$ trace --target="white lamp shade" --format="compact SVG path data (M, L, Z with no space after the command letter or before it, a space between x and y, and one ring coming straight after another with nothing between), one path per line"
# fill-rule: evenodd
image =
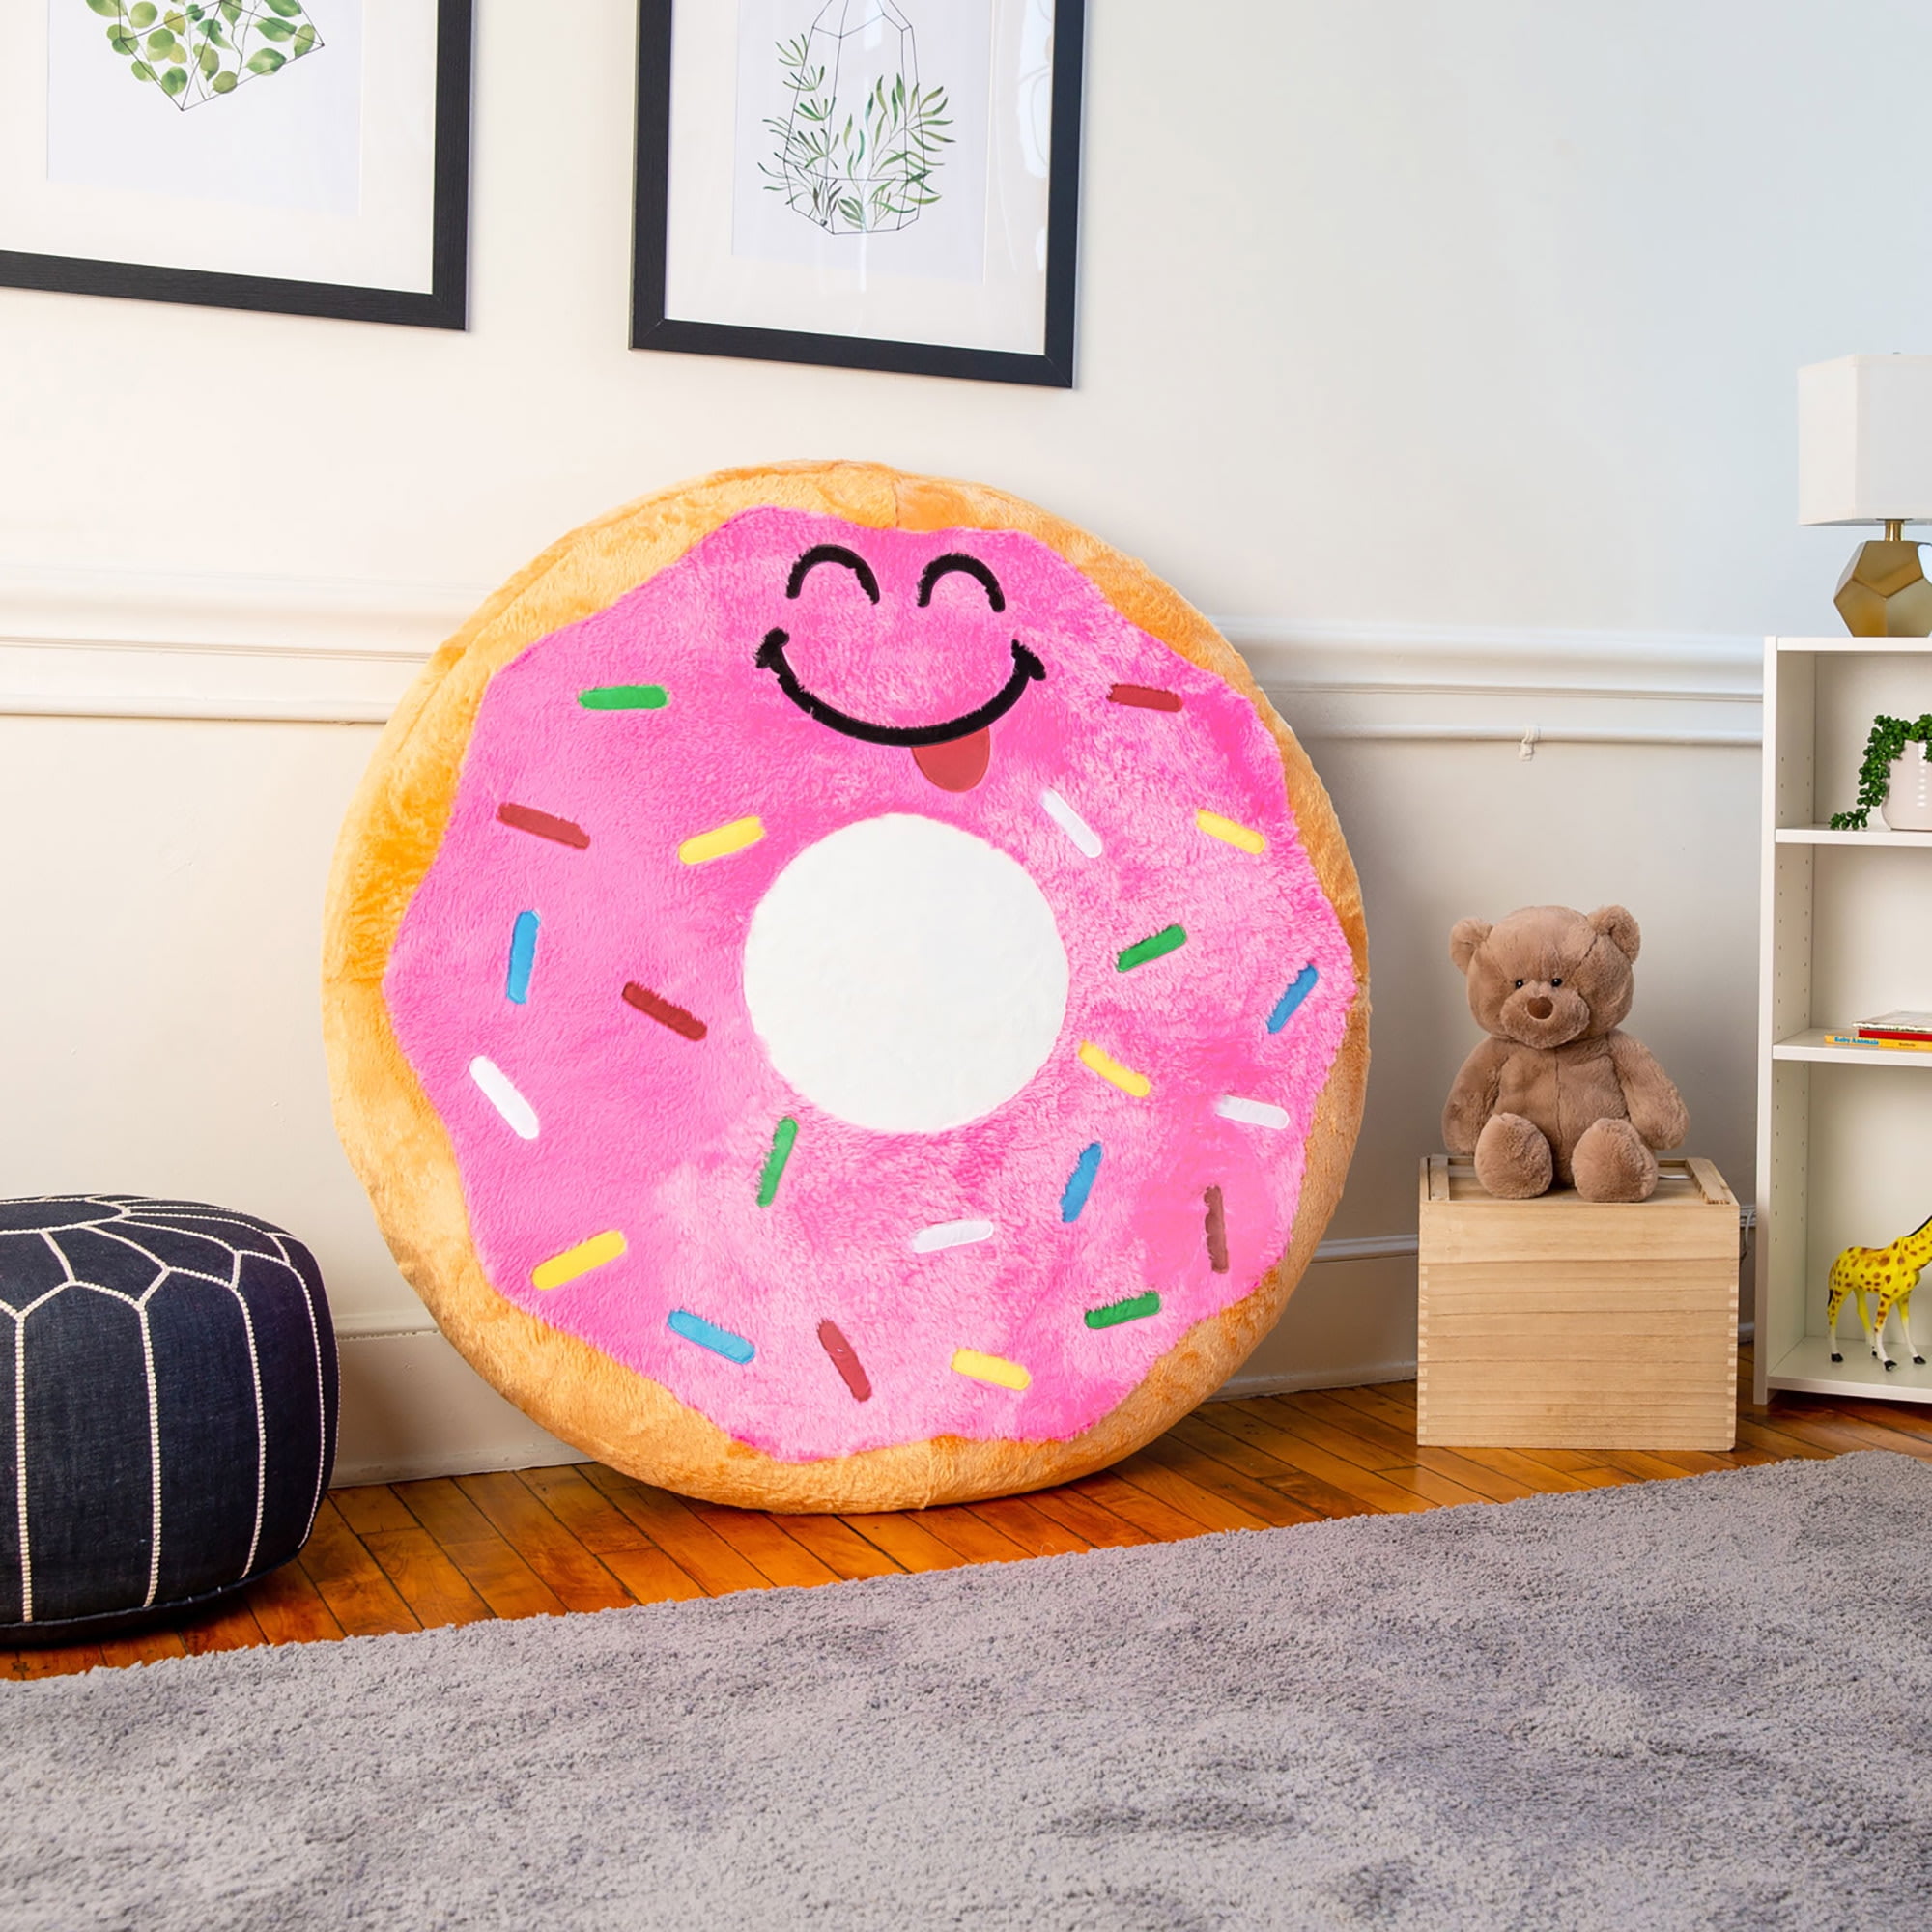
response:
M1799 523L1808 525L1932 521L1932 355L1857 355L1802 367L1799 372Z

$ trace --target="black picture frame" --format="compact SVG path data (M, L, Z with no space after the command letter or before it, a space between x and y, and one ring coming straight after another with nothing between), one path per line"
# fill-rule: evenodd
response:
M666 308L668 214L672 18L675 0L639 0L632 329L631 348L1070 388L1074 385L1079 186L1086 0L1054 0L1054 67L1051 89L1046 271L1042 353L1032 354L722 324L668 317Z
M402 291L5 250L0 248L0 286L45 291L459 330L467 328L473 0L438 0L431 290Z

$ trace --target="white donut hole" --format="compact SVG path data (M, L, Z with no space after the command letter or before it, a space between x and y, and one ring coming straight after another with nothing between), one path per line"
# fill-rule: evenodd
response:
M751 1017L780 1074L820 1110L858 1126L895 1133L931 1133L964 1124L992 1111L1029 1084L1052 1051L1065 1016L1069 971L1051 907L1017 862L967 832L919 815L890 814L847 825L798 853L777 877L753 914L745 950L744 987Z

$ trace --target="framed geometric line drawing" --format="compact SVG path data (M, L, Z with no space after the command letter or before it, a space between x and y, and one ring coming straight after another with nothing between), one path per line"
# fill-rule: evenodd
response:
M640 0L632 347L1069 387L1073 384L1084 0Z
M0 0L15 80L0 124L0 286L459 329L466 327L472 0Z

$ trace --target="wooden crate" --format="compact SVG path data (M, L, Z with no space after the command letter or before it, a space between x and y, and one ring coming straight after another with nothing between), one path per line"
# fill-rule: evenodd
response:
M1642 1204L1592 1204L1566 1188L1527 1201L1498 1200L1482 1189L1467 1159L1437 1155L1423 1162L1419 1217L1418 1441L1440 1446L1729 1450L1735 1441L1739 1205L1715 1168L1704 1160L1662 1160L1657 1193Z

